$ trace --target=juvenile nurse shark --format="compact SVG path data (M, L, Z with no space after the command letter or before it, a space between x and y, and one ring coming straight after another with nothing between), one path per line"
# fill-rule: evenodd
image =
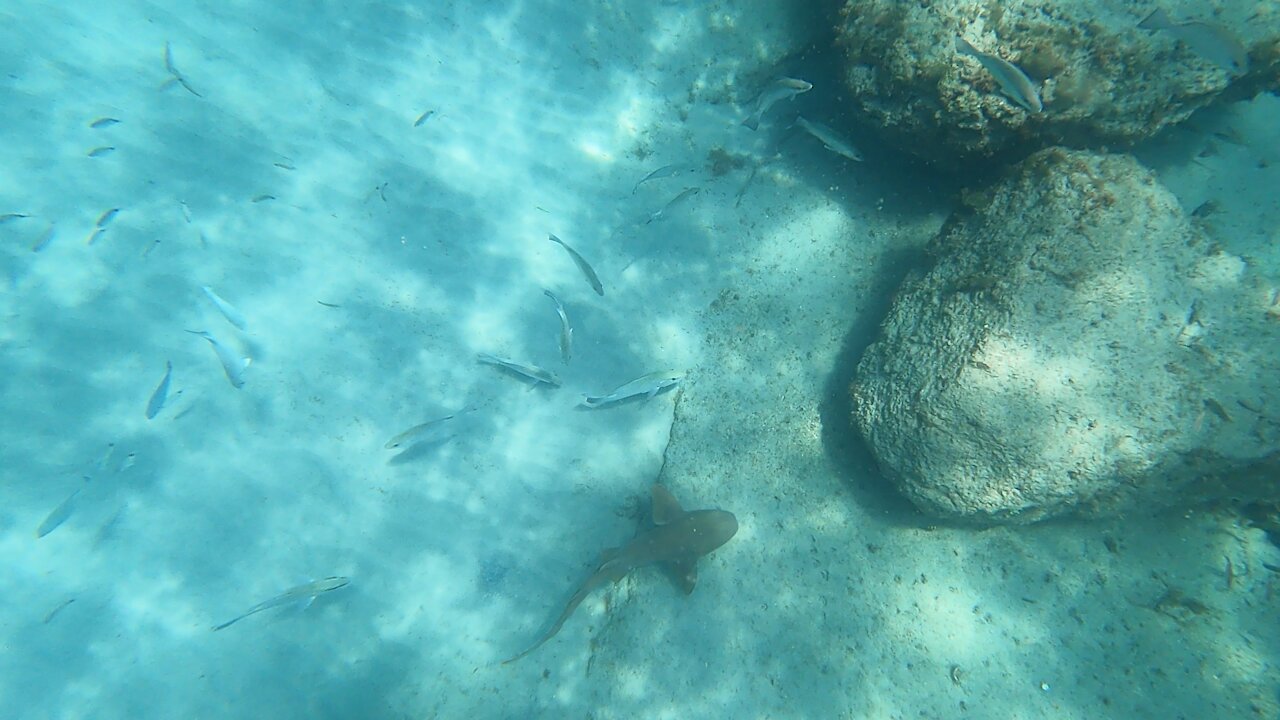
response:
M642 528L632 540L624 546L605 550L595 571L585 580L549 629L527 649L502 662L508 664L525 657L556 635L570 616L589 594L597 588L620 580L636 568L657 564L662 565L687 594L692 592L697 580L697 561L726 543L736 534L739 525L733 513L714 509L686 511L664 486L654 484L652 488L652 527Z

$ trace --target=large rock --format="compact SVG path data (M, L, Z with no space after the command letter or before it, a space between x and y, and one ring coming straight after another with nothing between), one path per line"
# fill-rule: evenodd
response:
M858 114L903 149L929 160L954 165L972 157L1026 153L1048 146L1096 147L1144 140L1225 94L1233 100L1280 87L1280 11L1264 12L1255 1L1237 0L1215 3L1222 12L1170 10L1175 19L1209 21L1231 30L1249 50L1251 63L1247 73L1230 73L1176 40L1172 33L1140 29L1136 25L1157 6L1098 0L1031 0L1015 3L986 0L940 0L924 3L895 0L848 0L838 33L847 61L845 79ZM1041 86L1044 112L1032 115L1005 97L992 77L976 60L956 54L955 43L961 34L982 51L1015 63Z
M864 353L852 387L855 421L885 472L917 506L939 516L984 521L1028 522L1056 515L1112 513L1135 507L1164 507L1223 497L1280 498L1280 327L1275 286L1240 259L1213 249L1151 173L1129 157L1050 149L1033 155L987 193L969 198L973 208L950 219L933 243L936 266L905 281L875 343Z

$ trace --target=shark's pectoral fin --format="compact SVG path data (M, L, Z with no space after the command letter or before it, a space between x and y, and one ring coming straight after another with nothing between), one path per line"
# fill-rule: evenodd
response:
M652 505L651 512L654 525L664 525L682 516L685 512L679 503L665 487L655 484L652 488L651 494L652 498Z
M691 594L696 586L697 576L696 559L673 560L663 563L664 568L673 580L685 594Z

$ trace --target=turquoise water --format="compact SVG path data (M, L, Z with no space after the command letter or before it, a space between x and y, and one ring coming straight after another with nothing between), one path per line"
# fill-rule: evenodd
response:
M1230 507L976 531L925 518L890 490L848 425L847 384L899 285L976 175L907 159L845 110L832 7L769 2L733 4L516 2L323 4L15 2L0 7L0 216L0 478L1 482L0 716L18 718L334 717L340 718L713 717L916 718L1277 717L1276 547ZM1190 211L1214 201L1214 237L1229 251L1275 267L1275 96L1215 110L1135 151ZM690 551L689 542L724 528L704 524L674 540L652 536L651 487L658 481L686 511L720 509L736 516L732 538ZM602 549L632 547L548 641L522 659L601 562ZM756 132L740 124L778 74L805 78L814 88L770 107ZM790 125L799 112L822 120L866 157L858 163ZM595 409L580 404L622 388L624 396ZM477 362L480 353L514 361L524 370Z

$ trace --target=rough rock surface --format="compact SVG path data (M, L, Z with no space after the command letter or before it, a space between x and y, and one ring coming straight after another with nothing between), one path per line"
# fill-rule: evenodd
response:
M877 340L865 351L852 386L855 422L887 475L921 509L940 516L984 522L1027 522L1063 514L1104 515L1136 507L1169 507L1214 498L1274 498L1280 495L1280 329L1274 280L1261 277L1242 259L1214 250L1188 221L1173 196L1131 157L1052 149L1032 155L986 194L968 198L973 208L950 219L934 241L935 267L904 282Z
M1145 139L1223 96L1234 99L1280 88L1280 11L1262 12L1256 3L1239 0L1215 3L1220 12L1192 4L1166 8L1173 19L1210 21L1234 32L1251 54L1249 72L1235 76L1197 54L1168 33L1140 29L1136 25L1157 6L1098 0L1005 2L998 0L942 0L926 3L897 0L849 0L837 31L847 59L845 79L858 114L897 145L923 158L952 165L973 157L1006 153L1023 155L1050 145L1095 148ZM1016 64L1041 86L1044 112L1030 114L1004 96L990 74L973 58L960 56L955 50L956 36L963 36L979 49Z

